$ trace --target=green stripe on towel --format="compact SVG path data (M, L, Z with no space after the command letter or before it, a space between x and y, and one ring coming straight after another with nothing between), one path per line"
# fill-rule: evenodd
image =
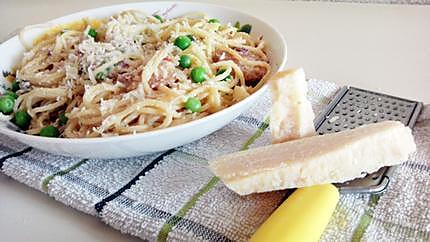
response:
M251 144L255 142L256 138L257 139L263 134L264 130L268 128L269 124L269 120L270 119L266 118L263 123L259 126L257 130L245 143L242 147L241 150L245 150L248 149Z
M67 174L73 170L77 168L88 161L88 159L84 159L80 161L65 169L66 170L61 170L53 174L46 177L42 182L42 190L46 192L48 192L48 186L51 181L52 180L56 177L58 176L62 176Z
M360 242L366 230L370 224L373 218L374 210L380 198L380 194L372 194L369 199L368 206L365 211L361 217L358 225L354 232L352 239L352 242Z
M172 230L174 226L178 224L186 215L190 209L192 209L200 197L201 197L208 192L221 180L217 177L212 177L207 184L203 186L200 190L191 197L178 212L167 220L159 232L157 241L162 242L167 240L169 234ZM259 126L255 133L246 141L240 150L244 150L248 149L251 144L253 143L263 134L264 130L268 128L269 124L269 118L266 118L263 123Z

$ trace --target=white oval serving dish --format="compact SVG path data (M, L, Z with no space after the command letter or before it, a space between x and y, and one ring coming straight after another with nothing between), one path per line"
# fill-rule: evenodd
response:
M165 150L191 142L209 134L223 127L242 113L250 108L253 103L261 96L267 87L263 86L262 88L244 100L230 107L201 119L173 127L132 135L125 135L112 137L90 138L49 138L24 134L13 130L4 125L0 125L0 132L10 137L28 145L47 152L61 155L88 158L114 158L131 157ZM163 11L175 4L174 8L169 13L169 17L179 16L191 12L204 12L212 17L220 19L223 23L240 21L242 23L248 23L252 25L252 35L263 35L268 45L269 56L272 69L272 74L283 68L286 62L287 49L285 40L280 33L269 24L255 17L230 8L209 4L182 2L143 2L108 6L79 12L49 21L54 24L69 23L86 17L93 18L101 18L115 14L123 10L135 9L144 11L151 14L159 10ZM24 48L16 35L0 45L0 52L2 56L0 60L0 70L10 70L21 59ZM39 28L26 31L25 38L28 43L48 29Z

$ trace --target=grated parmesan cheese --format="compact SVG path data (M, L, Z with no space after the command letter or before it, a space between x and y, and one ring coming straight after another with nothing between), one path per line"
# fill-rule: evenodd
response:
M142 24L133 24L134 22L128 19L123 23L114 18L113 18L106 24L107 26L106 33L105 37L106 41L111 43L116 49L124 53L129 54L136 54L140 53L141 47L144 42L143 36L139 33L142 29Z
M78 50L82 53L81 64L82 69L86 71L90 70L94 70L98 67L106 63L108 63L121 58L123 56L122 52L116 49L111 43L99 42L95 42L93 38L88 38L78 45Z
M111 99L107 100L101 99L100 104L100 112L104 115L108 113L113 110L113 109L118 101L117 99Z

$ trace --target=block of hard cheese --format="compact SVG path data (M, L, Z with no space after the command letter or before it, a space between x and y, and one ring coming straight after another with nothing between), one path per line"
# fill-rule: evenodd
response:
M362 176L362 172L373 172L384 166L389 166L399 164L407 160L409 153L414 152L416 148L410 128L404 126L400 121L386 121L384 122L371 124L359 127L352 130L346 130L341 132L305 138L243 151L223 156L210 163L210 169L232 190L242 195L260 192L310 186L320 184L344 182Z
M298 69L292 69L280 72L273 76L269 82L269 86L271 91L272 101L272 107L270 117L270 127L272 139L272 143L279 143L303 137L315 135L314 121L314 113L311 104L307 98L307 84L304 71L301 67Z

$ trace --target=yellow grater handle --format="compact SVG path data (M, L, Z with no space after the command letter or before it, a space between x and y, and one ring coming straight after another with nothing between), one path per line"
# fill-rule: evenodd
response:
M251 238L249 242L317 242L328 223L339 199L339 191L333 184L326 184L297 189L294 193L290 195L288 199L279 206L261 226Z

